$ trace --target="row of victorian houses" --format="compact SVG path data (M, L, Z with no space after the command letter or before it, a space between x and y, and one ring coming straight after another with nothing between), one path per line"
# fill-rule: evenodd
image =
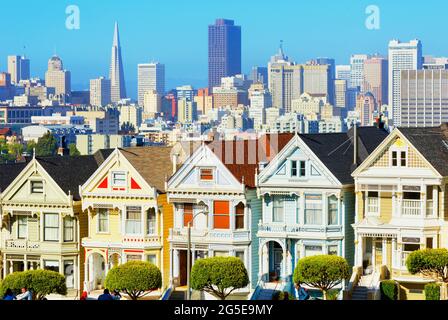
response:
M401 299L421 298L424 284L431 280L409 274L404 263L412 251L424 248L447 247L448 191L448 128L444 125L436 128L400 128L388 133L383 128L371 127L355 128L346 133L322 134L267 134L257 140L227 141L159 147L101 150L92 156L39 158L34 156L21 163L0 165L0 227L1 277L13 272L41 268L54 270L64 274L71 293L77 296L83 290L90 291L101 288L109 270L115 266L133 260L151 261L162 270L163 288L187 285L187 225L191 225L191 263L197 259L216 256L236 256L245 263L250 277L249 291L253 291L259 284L275 282L290 283L297 261L303 257L321 254L344 256L354 268L351 280L345 284L348 298L360 285L375 289L381 279L395 279L401 286Z

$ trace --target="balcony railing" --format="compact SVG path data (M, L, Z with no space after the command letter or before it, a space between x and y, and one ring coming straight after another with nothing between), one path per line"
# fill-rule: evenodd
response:
M12 239L10 240L5 240L5 249L12 249L29 250L27 251L34 250L39 250L40 248L40 243L38 242L25 240L19 239Z
M258 227L258 232L275 233L284 233L284 234L288 233L290 234L304 232L324 232L333 233L342 232L342 226L338 225L324 226L325 225L320 226L308 225L310 226L304 225L289 225L270 223L260 223Z
M191 236L193 241L196 240L203 242L212 241L220 241L224 242L239 241L250 241L250 231L246 230L217 230L201 230L191 229ZM178 241L187 241L187 228L181 228L179 229L170 229L170 239Z
M402 215L405 216L420 216L421 214L421 206L422 202L419 200L403 200L402 205Z

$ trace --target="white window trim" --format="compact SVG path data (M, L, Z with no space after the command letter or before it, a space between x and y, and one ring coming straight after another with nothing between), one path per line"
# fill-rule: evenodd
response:
M103 234L105 235L110 234L110 210L108 209L98 209L101 210L106 210L107 214L107 231L100 231L100 213L98 210L96 219L97 225L97 234Z
M128 171L124 170L115 170L110 172L110 184L111 188L125 188L127 191L128 189L128 184L129 186L128 179ZM114 174L118 174L124 174L125 176L125 184L123 185L115 185L114 182Z
M211 167L198 167L198 182L201 184L212 184L216 183L216 172L215 168ZM210 170L212 171L213 179L211 180L202 180L201 177L201 172L204 168L206 170Z
M365 216L368 217L380 217L381 215L381 192L379 191L366 191L364 196L365 198L365 202L364 200L365 206ZM378 194L378 210L376 213L372 213L368 211L368 193L370 192L377 192Z
M389 161L389 166L392 168L408 168L409 166L409 149L406 145L406 147L400 147L392 146L389 150L389 156L390 160ZM401 152L405 152L406 154L406 166L402 166L401 163L402 158L401 157ZM393 166L393 156L392 158L393 152L397 152L397 166Z

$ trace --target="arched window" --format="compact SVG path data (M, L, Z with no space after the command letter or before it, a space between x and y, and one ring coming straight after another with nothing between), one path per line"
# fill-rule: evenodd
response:
M245 208L244 204L240 202L235 208L235 229L239 230L241 229L245 229L244 216L245 218Z

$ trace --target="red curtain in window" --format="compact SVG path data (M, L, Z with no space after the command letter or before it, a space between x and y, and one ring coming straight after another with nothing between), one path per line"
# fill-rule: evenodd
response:
M214 204L214 228L219 229L230 229L229 201L215 201Z
M191 204L184 204L184 217L183 215L184 222L184 226L187 227L189 222L191 222L191 227L193 224L193 205Z

